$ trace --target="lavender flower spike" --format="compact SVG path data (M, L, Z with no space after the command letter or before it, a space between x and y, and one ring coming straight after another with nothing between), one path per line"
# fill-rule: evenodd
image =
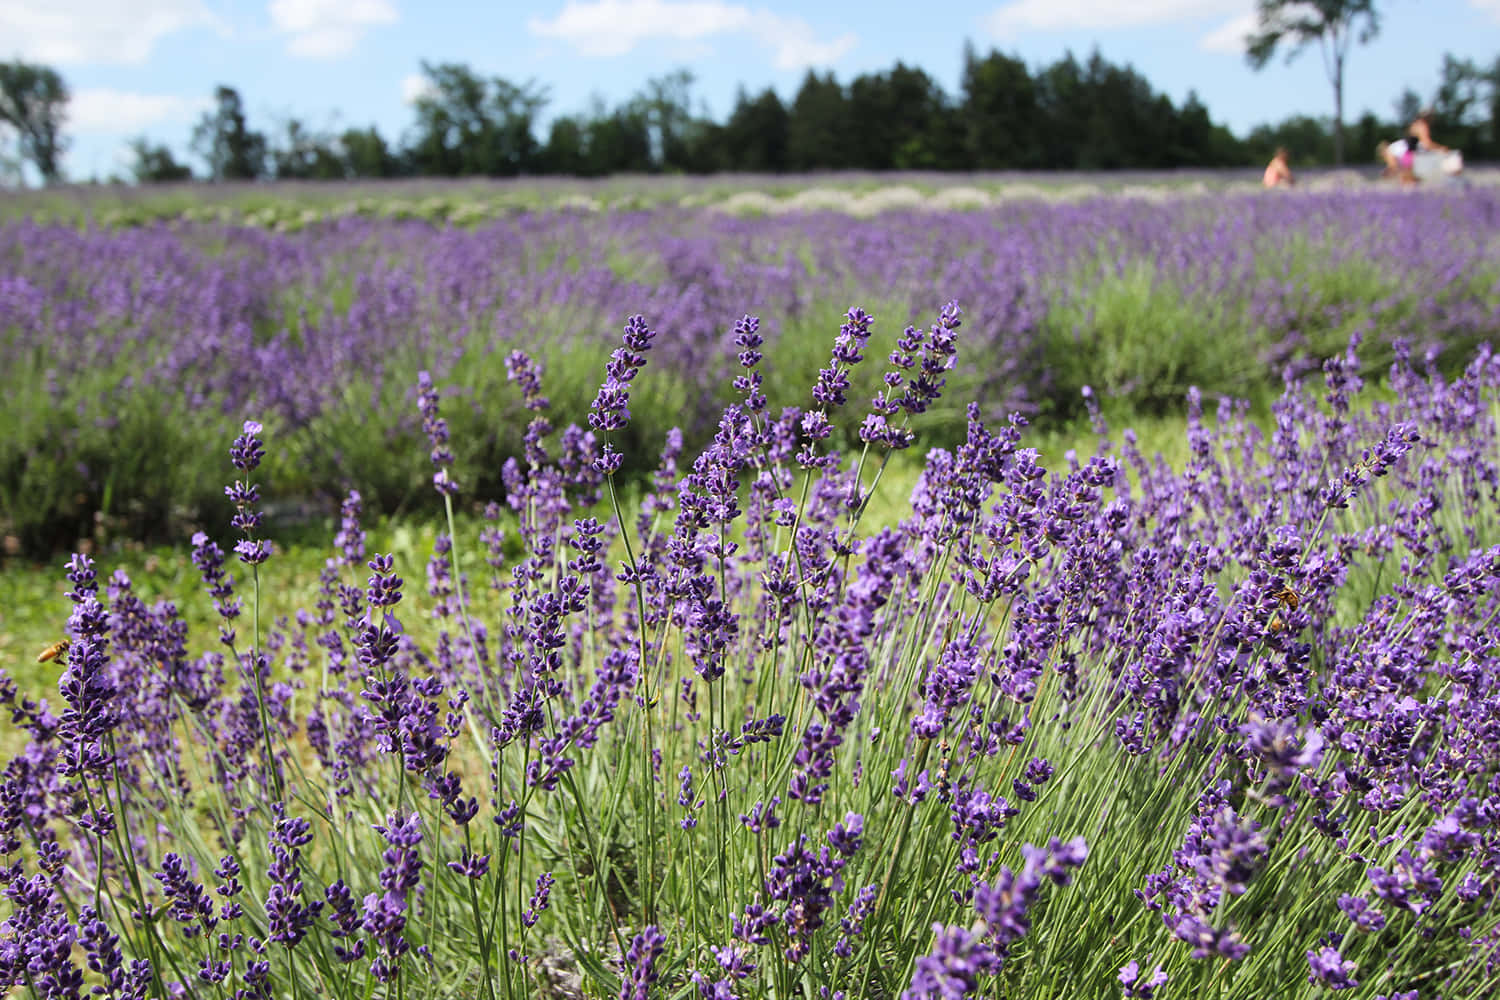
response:
M623 429L629 422L630 383L646 363L645 353L649 350L656 333L647 326L643 316L637 315L630 318L625 329L624 346L613 351L606 367L606 378L591 406L588 418L589 426L595 430L607 432ZM594 463L597 471L604 475L610 475L619 470L623 457L606 442L602 455Z
M619 996L621 1000L647 1000L649 989L660 976L654 965L664 950L665 938L654 925L649 925L639 934L635 935L625 957L625 971Z

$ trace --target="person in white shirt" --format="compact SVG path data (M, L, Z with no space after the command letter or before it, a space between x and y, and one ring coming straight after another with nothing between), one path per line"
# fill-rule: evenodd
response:
M1377 155L1386 165L1382 177L1397 177L1402 185L1411 185L1418 182L1413 169L1415 163L1416 143L1405 139L1399 139L1394 142L1381 142L1377 148Z

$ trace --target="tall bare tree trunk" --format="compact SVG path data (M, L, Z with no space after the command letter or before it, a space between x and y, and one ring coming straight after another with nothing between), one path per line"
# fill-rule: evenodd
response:
M1334 143L1335 161L1336 165L1342 166L1344 161L1344 126L1343 103L1343 54L1335 49L1333 64L1334 69L1333 78L1335 104Z

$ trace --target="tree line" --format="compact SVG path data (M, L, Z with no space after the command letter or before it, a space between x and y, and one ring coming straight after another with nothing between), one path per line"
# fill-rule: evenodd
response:
M1394 138L1420 107L1434 109L1434 133L1475 160L1500 158L1500 56L1489 66L1444 55L1438 89L1427 97L1407 91L1395 99L1390 120L1367 114L1346 129L1338 121L1303 115L1257 128L1242 139L1214 120L1195 93L1177 104L1131 66L1112 63L1097 52L1081 60L1070 54L1033 70L1017 57L965 47L958 94L950 96L925 70L903 63L841 83L832 73L808 72L789 102L769 88L756 93L740 90L727 117L716 122L693 97L693 74L684 69L650 80L640 92L612 106L599 97L583 112L543 119L550 100L545 86L483 75L460 63L422 64L423 86L413 103L413 121L402 136L388 138L373 126L328 130L291 117L267 129L253 126L238 89L222 84L191 133L190 148L203 165L197 172L167 146L140 137L131 143L135 181L375 178L409 176L605 175L619 173L773 172L823 170L1085 170L1228 166L1262 162L1278 146L1288 146L1299 165L1337 162L1344 132L1357 161L1365 161L1381 138ZM55 70L18 61L0 65L0 120L12 135L10 163L25 159L48 182L60 179L68 89Z

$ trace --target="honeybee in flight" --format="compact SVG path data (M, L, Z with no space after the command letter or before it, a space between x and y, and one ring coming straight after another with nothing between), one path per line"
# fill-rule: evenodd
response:
M36 658L36 663L44 663L56 659L61 664L66 664L66 656L70 643L68 639L62 639L52 644L42 651Z

